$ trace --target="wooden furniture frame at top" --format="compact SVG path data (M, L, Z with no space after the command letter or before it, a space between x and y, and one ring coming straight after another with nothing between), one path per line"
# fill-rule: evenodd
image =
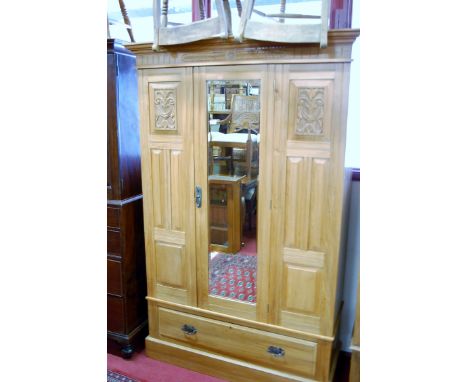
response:
M346 129L352 44L359 35L359 30L334 30L328 32L327 47L321 49L319 44L290 44L216 39L199 43L165 47L158 52L153 52L151 43L126 45L137 55L142 146L142 174L148 290L149 335L146 339L146 352L150 357L236 382L307 382L332 380L339 347L337 336L341 315L344 267L345 205L349 194L351 175L344 167ZM260 178L257 202L257 272L256 303L252 304L209 295L209 232L208 192L204 192L198 209L194 199L194 189L208 190L207 82L220 79L235 80L259 80L261 84L261 122ZM171 105L172 112L163 117L164 105ZM307 113L308 105L313 110L312 116Z

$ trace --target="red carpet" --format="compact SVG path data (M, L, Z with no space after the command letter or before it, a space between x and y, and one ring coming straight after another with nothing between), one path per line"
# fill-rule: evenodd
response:
M256 274L257 256L245 255L239 253L235 255L219 253L210 261L210 267L209 294L254 303L256 302Z
M137 381L119 373L118 373L108 370L107 373L107 382L139 382Z
M144 351L134 353L131 359L127 360L111 354L107 353L107 368L110 370L141 382L226 382L226 381L213 377L205 375L189 370L151 359L144 354Z

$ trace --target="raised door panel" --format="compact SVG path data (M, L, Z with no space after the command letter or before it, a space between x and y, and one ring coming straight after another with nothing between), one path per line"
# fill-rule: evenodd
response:
M337 216L341 213L341 202L337 188L341 184L338 180L343 174L336 159L338 142L341 138L339 114L340 108L336 98L339 94L336 68L326 65L282 65L276 67L276 80L278 84L278 92L275 98L275 125L272 204L273 221L271 234L273 259L271 265L270 321L275 324L302 331L332 336L334 320L334 303L339 241Z
M176 69L159 69L143 70L140 74L141 105L142 153L146 253L147 257L148 291L149 296L181 304L196 305L194 218L194 205L193 190L194 184L192 106L192 68L178 68Z

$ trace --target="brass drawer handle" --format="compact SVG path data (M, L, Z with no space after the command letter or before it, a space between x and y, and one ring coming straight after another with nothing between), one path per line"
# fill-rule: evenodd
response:
M285 356L285 352L282 348L274 346L269 346L267 352L271 354L275 357L280 358L278 357L283 357Z
M197 329L194 326L185 324L181 327L181 330L187 335L195 335L197 333Z

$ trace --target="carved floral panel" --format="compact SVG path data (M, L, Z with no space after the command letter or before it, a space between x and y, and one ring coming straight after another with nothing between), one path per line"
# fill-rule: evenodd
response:
M177 130L176 121L176 89L154 89L154 108L155 122L153 126L155 130L164 131L173 131Z
M324 117L324 106L325 102L324 97L324 87L317 87L315 88L298 88L298 95L296 119L295 130L296 135L306 136L315 135L322 135L324 131L323 119Z

